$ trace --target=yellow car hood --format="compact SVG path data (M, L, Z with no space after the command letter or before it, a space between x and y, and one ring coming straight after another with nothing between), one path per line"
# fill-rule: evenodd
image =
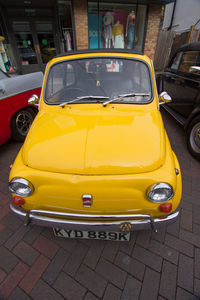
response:
M158 168L164 163L165 157L165 138L164 129L160 113L156 110L144 109L144 105L139 109L140 105L132 107L131 105L109 105L105 108L98 104L83 105L73 105L63 108L58 108L49 112L42 111L37 116L26 139L22 152L24 164L32 168L52 172L76 174L96 175L109 174L132 174L152 171Z

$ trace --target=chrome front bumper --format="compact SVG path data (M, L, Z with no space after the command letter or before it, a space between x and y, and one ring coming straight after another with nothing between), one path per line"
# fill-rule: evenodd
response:
M127 226L125 225L127 224L129 228L128 231L142 230L146 230L151 229L157 232L157 228L165 224L170 224L176 221L179 214L179 210L173 213L164 218L153 218L149 215L138 214L132 215L97 215L77 214L73 214L57 212L40 210L31 210L27 212L23 208L15 206L11 203L10 205L11 210L16 214L24 221L24 225L33 224L55 228L76 230L111 231L118 232L126 230Z

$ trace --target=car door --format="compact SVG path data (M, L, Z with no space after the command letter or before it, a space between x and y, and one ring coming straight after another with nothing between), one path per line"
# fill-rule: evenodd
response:
M6 85L10 83L10 78L0 70L0 145L6 141L10 136L10 118L11 110L12 110L10 101L7 99L6 92Z
M170 66L168 67L163 75L163 88L169 93L172 98L172 102L168 106L180 114L184 117L187 118L194 109L198 101L200 87L199 83L199 75L190 68L196 66L200 64L199 57L199 51L185 51L183 52L178 52L172 61Z

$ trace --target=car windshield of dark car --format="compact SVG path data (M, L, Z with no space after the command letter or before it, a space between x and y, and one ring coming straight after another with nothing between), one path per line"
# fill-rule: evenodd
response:
M97 102L105 102L105 97L108 99L112 99L119 98L119 103L150 103L152 96L152 89L149 69L146 63L138 60L126 59L111 57L109 58L97 58L73 60L66 61L58 63L52 66L48 74L45 90L45 101L49 104L59 104L70 101L74 104L76 100L80 103ZM141 94L139 95L132 95L128 97L118 97L123 94ZM98 96L96 100L94 96Z

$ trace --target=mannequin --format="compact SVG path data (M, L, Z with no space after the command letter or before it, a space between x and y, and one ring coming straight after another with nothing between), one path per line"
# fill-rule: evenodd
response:
M105 48L111 48L112 32L112 26L114 23L114 19L113 15L109 12L107 12L103 18L104 30L104 36L105 44Z
M124 36L123 32L124 32L123 24L120 24L120 23L118 20L115 25L114 25L112 30L113 34L112 36L113 44L114 48L124 48Z
M128 16L127 18L126 29L127 44L127 48L130 49L134 48L133 47L133 46L135 39L135 12L133 11L131 11Z

